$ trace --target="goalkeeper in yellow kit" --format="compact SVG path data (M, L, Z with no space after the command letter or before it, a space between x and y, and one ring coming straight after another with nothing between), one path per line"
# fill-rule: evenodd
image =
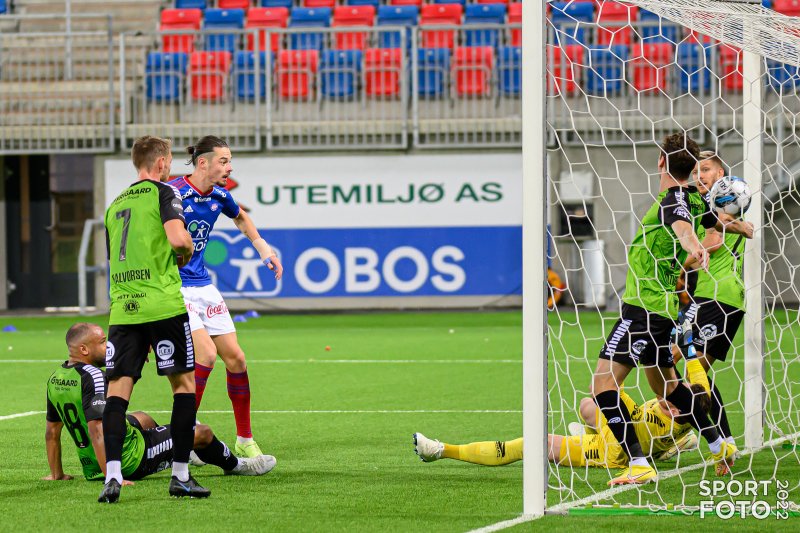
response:
M628 466L628 457L609 428L604 417L591 398L581 400L579 412L584 422L583 426L576 429L570 424L571 436L548 434L548 459L561 466L584 467L624 468ZM620 399L630 411L633 426L645 454L657 460L664 460L697 447L698 440L689 422L692 413L681 415L679 410L666 400L654 398L639 406L626 392L620 391ZM415 452L425 463L446 458L482 465L497 466L509 464L523 459L523 438L509 441L488 441L457 445L444 443L426 437L420 433L414 433ZM690 386L695 400L703 404L703 408L708 409L710 399L700 384Z

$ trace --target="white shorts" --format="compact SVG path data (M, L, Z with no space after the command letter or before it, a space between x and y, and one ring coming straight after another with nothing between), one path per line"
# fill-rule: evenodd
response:
M214 336L235 332L235 327L227 307L219 291L212 284L200 287L182 287L181 291L184 297L186 309L189 316L190 330L194 331L205 328L209 335Z

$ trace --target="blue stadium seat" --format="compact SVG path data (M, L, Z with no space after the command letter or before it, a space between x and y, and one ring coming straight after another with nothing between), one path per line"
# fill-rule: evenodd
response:
M0 0L0 14L4 14L7 13L8 9L7 1L5 0Z
M236 97L240 100L254 100L256 94L255 53L247 51L236 51L234 59L233 73L232 71ZM267 52L263 51L259 53L259 61L258 65L259 71L259 98L263 100L266 96L267 79L266 75L267 67ZM275 64L271 53L270 55L271 64Z
M771 1L773 0L762 0L762 6L767 9L772 9L773 2Z
M422 48L418 50L418 92L419 96L428 97L439 97L444 95L449 88L450 56L450 50L446 48Z
M204 23L203 27L205 30L222 29L243 29L245 21L245 11L242 9L206 9L204 16ZM226 51L232 53L239 47L240 35L230 34L206 34L205 51Z
M323 98L347 98L355 96L362 69L362 52L358 50L327 50L322 53L319 74L321 82L320 92Z
M207 0L175 0L175 9L199 9L204 10L208 7L207 4Z
M411 26L416 26L419 14L419 7L414 5L400 5L396 6L379 6L377 14L376 26L408 26L406 38L407 47L411 47ZM401 47L401 32L380 32L378 39L378 47L383 48L397 48Z
M788 64L783 64L773 60L767 60L767 65L766 72L769 85L779 92L783 92L790 91L792 88L800 86L800 68L794 65Z
M148 101L160 103L167 103L176 102L181 99L183 82L188 64L188 53L172 53L150 52L147 57L145 69L146 89L146 96Z
M643 23L640 30L642 39L644 43L669 42L675 45L681 40L679 36L679 26L666 19L662 19L656 14L644 9L640 9L639 14L640 22Z
M556 43L563 45L577 44L586 45L588 36L587 25L594 20L594 2L552 2L551 20L556 29L555 36Z
M499 89L501 94L507 96L519 96L521 93L521 74L522 58L521 47L503 47L499 49L498 62Z
M707 66L710 64L710 49L700 44L691 42L683 42L678 45L676 53L678 74L680 82L680 90L690 92L706 92L710 89L711 83L711 72Z
M628 58L629 50L627 46L621 45L612 46L596 47L589 48L589 66L586 70L586 89L588 93L599 95L620 93L623 89L625 72L624 63Z
M261 0L260 7L284 7L290 10L293 6L293 0Z
M378 11L380 4L380 0L347 0L345 5L353 6L366 5L370 5L374 7Z
M466 0L433 0L429 3L438 4L459 4L463 6L467 4Z
M506 15L506 4L471 4L466 7L464 22L465 25L474 24L504 24ZM466 46L497 46L500 30L482 29L475 30L465 29L464 32Z
M288 28L311 27L329 27L332 12L331 8L323 7L321 8L294 8L291 12L291 16ZM313 49L318 50L322 49L325 39L325 34L319 33L295 33L289 35L289 48L295 50L306 50Z

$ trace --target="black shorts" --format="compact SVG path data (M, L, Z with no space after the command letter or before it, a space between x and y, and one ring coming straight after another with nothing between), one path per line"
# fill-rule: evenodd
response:
M133 378L136 382L141 376L141 372L148 355L149 347L153 349L158 375L180 374L194 370L194 352L188 315L185 313L174 317L148 323L124 325L113 325L109 327L106 360L106 374L109 380L124 376Z
M674 324L673 320L651 312L637 306L622 304L621 318L616 322L601 351L599 357L629 366L657 366L665 368L675 367L670 345Z
M689 304L682 309L683 315L691 321L693 332L693 343L697 351L710 356L716 360L725 361L729 350L738 331L744 316L744 311L729 305L705 298L695 298L694 302Z
M146 430L142 430L140 424L131 422L131 424L143 435L145 446L142 459L136 470L125 478L131 480L138 480L166 469L172 465L173 459L173 444L170 427L169 425L163 426L159 426Z

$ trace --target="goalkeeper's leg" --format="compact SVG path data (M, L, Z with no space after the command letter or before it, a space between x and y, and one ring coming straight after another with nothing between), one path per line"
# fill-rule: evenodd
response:
M486 466L499 466L506 465L523 459L523 439L519 438L511 441L485 441L459 445L455 445L444 443L443 457Z

